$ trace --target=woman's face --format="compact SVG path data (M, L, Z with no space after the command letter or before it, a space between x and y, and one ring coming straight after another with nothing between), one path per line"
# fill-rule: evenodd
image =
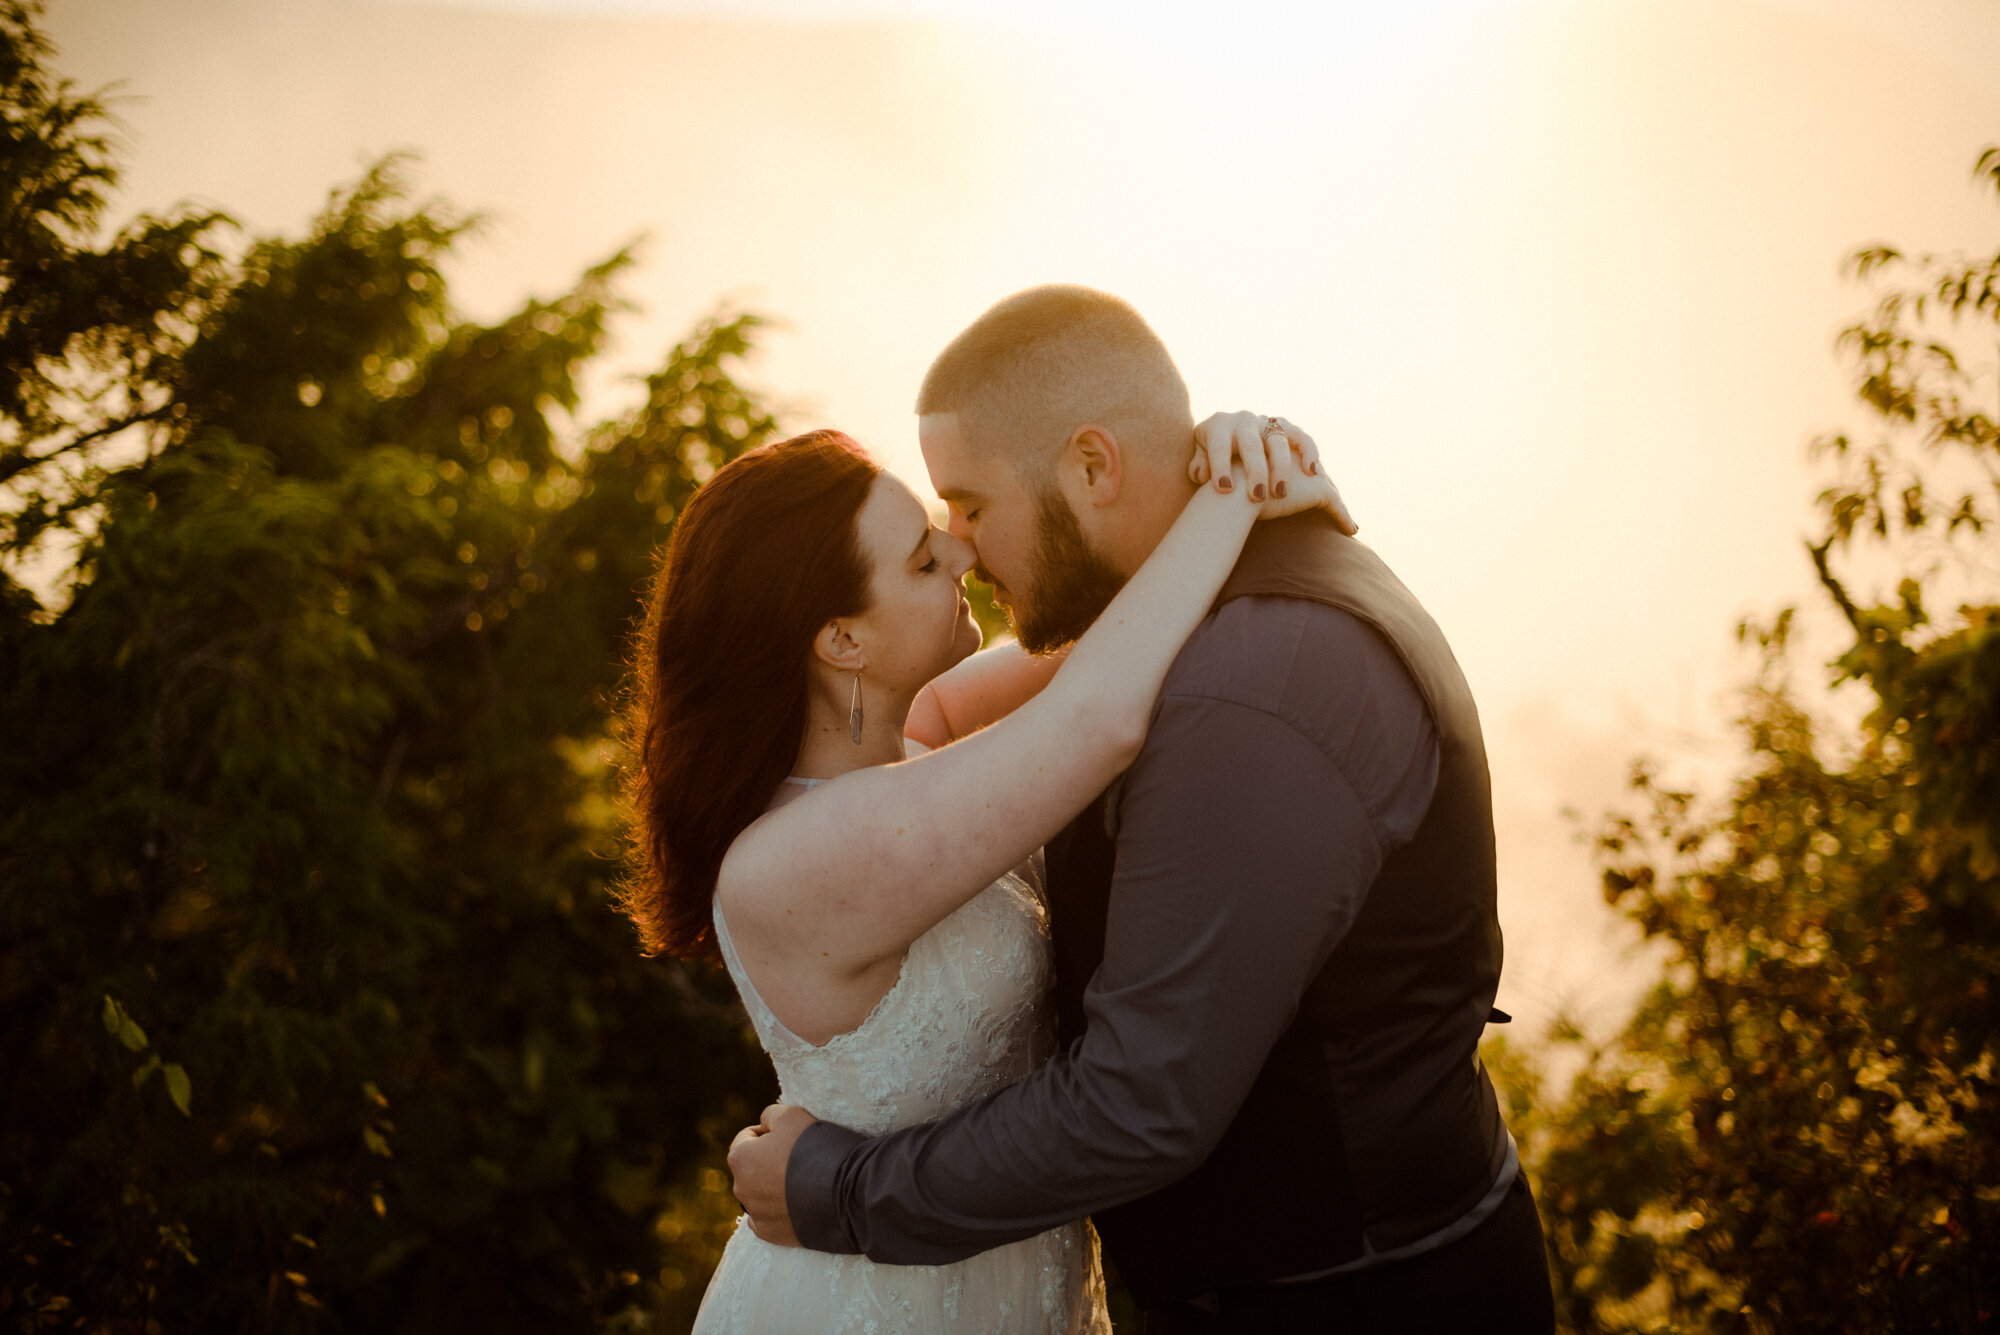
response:
M934 677L978 649L982 640L964 593L962 578L974 563L971 545L934 526L921 503L902 481L886 471L877 476L855 520L858 548L872 569L869 610L846 621L868 655L863 680L911 696Z

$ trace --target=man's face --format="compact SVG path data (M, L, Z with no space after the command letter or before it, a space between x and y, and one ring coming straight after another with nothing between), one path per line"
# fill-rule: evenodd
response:
M1047 652L1078 638L1121 588L1125 578L1090 545L1069 505L1052 482L1044 489L1031 488L1004 453L970 446L954 414L938 414L919 418L919 439L933 486L948 505L950 533L972 544L977 561L972 574L995 587L995 601L1006 610L1020 643L1031 652Z

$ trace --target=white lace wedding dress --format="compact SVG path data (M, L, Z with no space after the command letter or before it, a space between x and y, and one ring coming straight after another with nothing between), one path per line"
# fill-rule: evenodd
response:
M895 984L858 1028L815 1047L784 1028L762 1001L741 964L718 906L713 921L723 957L780 1080L783 1101L869 1135L924 1122L1022 1078L1047 1058L1053 1044L1046 997L1052 979L1046 915L1033 885L1009 873L912 943ZM1082 1220L945 1266L898 1266L765 1243L740 1218L694 1322L694 1335L983 1335L993 1332L1110 1335L1095 1238Z

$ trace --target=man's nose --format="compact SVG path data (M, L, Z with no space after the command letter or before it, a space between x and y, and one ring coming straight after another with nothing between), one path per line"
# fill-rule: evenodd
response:
M961 578L974 567L977 561L977 552L970 541L954 532L948 534L950 550L948 562L955 578Z
M965 543L971 543L970 526L957 506L953 505L947 508L947 522L946 531L953 537Z

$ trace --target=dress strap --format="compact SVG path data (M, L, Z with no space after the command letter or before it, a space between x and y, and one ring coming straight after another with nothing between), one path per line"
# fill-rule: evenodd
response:
M711 915L718 946L755 1030L768 1051L776 1044L789 1040L796 1041L787 1028L780 1023L756 990L733 944L718 898L711 898Z

